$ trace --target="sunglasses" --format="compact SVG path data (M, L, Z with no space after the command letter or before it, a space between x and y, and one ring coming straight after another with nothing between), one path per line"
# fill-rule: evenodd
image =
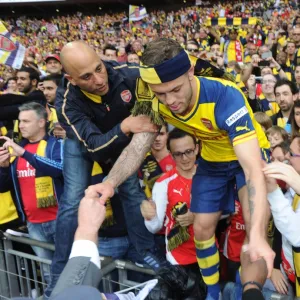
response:
M197 49L187 49L188 52L192 52L197 53L200 51Z

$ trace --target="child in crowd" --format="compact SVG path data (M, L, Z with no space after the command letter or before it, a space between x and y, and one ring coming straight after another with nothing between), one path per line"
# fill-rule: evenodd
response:
M271 119L266 113L262 112L258 112L254 113L255 120L260 124L264 132L265 132L270 128L272 127L272 121Z
M280 143L288 141L289 137L287 131L282 128L278 126L273 126L267 130L266 133L266 134L271 146L271 149L274 149L274 147L280 144Z

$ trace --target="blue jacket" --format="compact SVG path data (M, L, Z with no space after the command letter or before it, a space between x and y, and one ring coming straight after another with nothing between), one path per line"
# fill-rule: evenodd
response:
M78 86L74 86L65 79L59 87L56 96L56 108L59 121L67 133L68 138L76 139L83 143L93 160L101 163L105 162L109 159L116 159L125 147L129 144L130 140L121 130L120 123L129 116L136 99L135 93L136 79L139 75L139 70L137 65L121 65L112 61L107 62L103 62L107 70L108 78L109 90L107 94L101 97L101 103L94 102L85 95Z
M63 163L63 140L59 140L51 136L46 135L44 139L47 141L46 153L45 157L38 156L27 151L26 150L22 157L28 161L42 176L50 176L53 180L54 192L57 200L59 200L61 195L63 191L63 177L62 173ZM16 158L12 164L7 168L0 168L0 193L6 192L9 190L13 190L15 195L15 204L17 208L22 221L26 221L26 218L23 207L23 201L22 203L20 188L17 176L17 166L18 158ZM30 142L26 139L23 139L20 144L21 147L23 147Z

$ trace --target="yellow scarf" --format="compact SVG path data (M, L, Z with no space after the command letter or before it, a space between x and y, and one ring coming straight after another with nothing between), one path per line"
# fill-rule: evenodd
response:
M6 136L7 134L7 130L5 126L3 126L0 128L0 132L2 136Z
M227 63L233 61L242 62L243 60L243 54L244 50L242 44L239 40L235 40L237 41L228 41L224 46L224 53L226 58L227 56Z
M48 119L49 123L49 128L48 128L50 131L54 129L54 124L58 122L58 119L56 109L51 107L50 109L51 113Z
M158 163L155 158L152 154L151 152L148 152L143 163L140 168L140 170L143 176L143 182L145 186L144 192L148 200L152 197L152 191L154 184L156 181L162 174L163 173Z
M1 198L0 205L0 224L4 224L9 222L18 218L18 216L16 208L14 204L12 196L10 191L8 191L4 193L0 193L0 200Z
M285 128L286 123L287 123L284 118L277 118L277 126L282 127L280 128Z
M184 226L183 228L177 221L174 225L170 230L167 237L168 241L168 251L171 251L175 249L179 246L186 242L190 239L190 235L188 231L188 227ZM172 214L174 218L174 219L178 216L177 211L178 208L179 210L183 204L184 206L184 202L178 202L172 209Z
M295 281L296 287L296 296L299 297L300 297L300 247L293 247L293 255L295 271L296 279L296 283ZM300 196L296 194L295 194L292 205L294 211L296 211L299 205L300 201Z
M37 208L46 208L54 206L58 205L57 204L56 197L55 199L54 192L53 181L51 177L49 176L40 176L38 170L36 170L35 181L35 187L37 202ZM47 144L47 141L43 140L42 139L39 143L36 154L41 157L45 157ZM11 163L17 158L15 157L11 157L10 162Z
M113 212L110 199L109 198L106 202L106 214L104 222L103 222L101 227L102 229L108 227L109 227L115 224L115 220L113 214ZM99 163L95 162L94 162L91 176L94 177L103 173L103 171Z
M17 120L15 120L14 125L13 134L13 138L14 142L18 143L20 142L22 137L20 132L19 129L19 121Z

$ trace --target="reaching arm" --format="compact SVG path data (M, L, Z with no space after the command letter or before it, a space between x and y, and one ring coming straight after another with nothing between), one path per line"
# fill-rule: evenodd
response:
M246 67L242 69L241 76L241 81L245 84L247 84L247 82L251 75L253 70L253 66L252 63L249 63Z
M241 165L245 174L248 191L248 206L246 201L243 206L244 214L250 213L250 232L247 231L249 239L249 245L245 245L251 261L252 262L256 261L261 258L264 258L268 269L268 277L270 277L273 269L274 253L271 249L266 240L266 227L268 215L267 209L266 185L262 169L262 160L259 146L255 130L253 125L247 100L243 94L235 89L227 87L222 93L219 102L216 107L215 112L216 120L219 127L227 131L228 134L239 162ZM224 99L232 99L231 105L228 105ZM247 209L244 209L245 204Z
M284 196L280 188L278 188L273 192L268 194L268 198L271 208L272 214L274 218L275 224L278 229L284 237L288 239L292 246L299 247L300 245L299 227L300 223L300 206L294 211L291 205L289 200Z
M108 175L107 180L114 188L118 187L121 184L130 176L135 172L136 172L143 161L147 152L149 151L152 144L157 134L151 133L139 133L134 135L130 144L125 148L116 162Z
M213 27L208 27L209 33L215 38L218 43L220 43L220 36Z
M265 227L266 223L265 220L267 209L267 205L266 196L267 198L266 186L263 171L262 173L261 155L257 139L252 139L246 142L233 146L236 154L245 174L247 184L248 194L248 200L251 222L251 235L256 234L261 235L265 235Z
M142 163L153 142L156 137L156 133L138 133L133 135L133 137L130 143L123 151L119 157L108 175L106 180L102 183L89 187L86 191L86 196L99 197L99 194L101 194L100 199L101 202L105 203L108 199L114 195L114 189L120 185L130 176L137 171L139 167Z
M166 180L161 180L163 181L158 180L154 185L152 192L152 198L155 204L155 216L150 220L146 220L145 218L145 225L148 230L149 231L154 234L158 232L163 226L163 222L164 222L166 216L166 212L168 201L168 181ZM144 200L147 201L149 200Z

